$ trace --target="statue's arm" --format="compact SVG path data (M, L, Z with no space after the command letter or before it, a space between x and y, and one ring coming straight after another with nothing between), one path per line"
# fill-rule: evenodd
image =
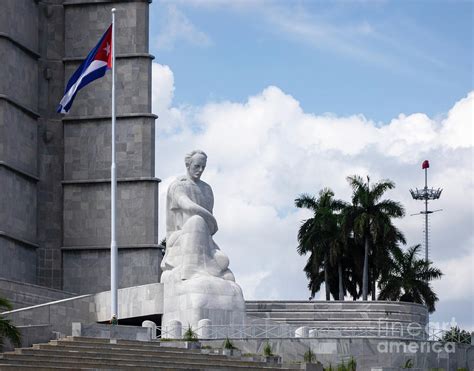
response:
M198 215L204 218L208 225L212 236L217 232L218 228L216 219L208 210L194 202L186 195L181 193L177 197L176 202L177 206L187 213L191 215Z

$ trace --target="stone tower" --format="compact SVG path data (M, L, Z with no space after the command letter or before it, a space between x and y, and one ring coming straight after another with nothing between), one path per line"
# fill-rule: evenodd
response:
M149 0L1 0L0 5L0 172L0 279L34 284L76 293L90 293L108 290L110 286L110 172L111 150L110 92L111 80L110 73L80 91L68 116L63 117L55 112L67 81L110 24L110 8L116 7L116 85L118 190L117 195L117 240L119 247L119 286L124 287L159 281L161 253L158 247L158 179L154 177L154 128L156 116L151 113L151 62L153 58L148 52Z

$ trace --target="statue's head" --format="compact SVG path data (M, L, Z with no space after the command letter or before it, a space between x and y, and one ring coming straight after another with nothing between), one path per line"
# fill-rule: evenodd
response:
M194 150L185 156L185 163L187 170L188 177L195 181L199 180L206 166L207 160L207 155L201 150Z

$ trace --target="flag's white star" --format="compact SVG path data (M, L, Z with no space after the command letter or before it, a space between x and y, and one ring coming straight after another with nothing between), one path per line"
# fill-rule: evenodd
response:
M102 50L105 50L107 55L111 54L110 53L110 47L109 43L107 43L105 48Z

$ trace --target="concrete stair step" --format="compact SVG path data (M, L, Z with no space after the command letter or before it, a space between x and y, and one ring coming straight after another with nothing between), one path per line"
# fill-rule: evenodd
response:
M177 347L160 346L160 343L146 342L138 342L131 344L125 344L121 342L114 343L109 341L105 342L91 343L87 341L77 340L72 341L66 340L53 340L47 343L54 346L58 346L71 347L76 346L93 347L99 349L105 348L128 349L135 349L155 351L180 352L186 349ZM186 350L191 353L201 354L200 350Z
M182 350L181 352L175 351L169 351L157 349L152 351L150 350L132 349L130 348L125 350L129 356L134 356L145 357L149 356L154 357L170 357L193 358L212 357L213 360L227 360L228 357L220 354L210 353L189 353ZM31 348L22 348L17 350L18 353L25 354L44 351L47 352L54 352L52 351L61 352L89 354L96 354L99 348L84 346L64 346L60 345L38 344ZM100 353L102 354L123 355L124 349L110 348L100 348Z
M425 310L422 305L411 303L401 302L379 301L368 301L364 302L360 300L356 301L323 301L246 301L246 308L296 308L294 307L300 308L309 307L321 310L363 310L364 308L377 309L401 310L402 307L410 306L412 311L420 310L422 312Z
M185 350L190 353L196 353L201 354L201 351L199 350L186 349L182 347L176 347L167 345L172 341L168 341L158 340L149 342L133 340L127 340L117 339L113 340L106 338L98 338L78 337L66 336L68 337L58 340L53 340L48 343L53 344L88 344L88 345L92 344L99 347L104 345L109 346L111 345L122 348L126 347L136 349L157 349L169 351L181 352Z
M384 326L395 326L399 327L399 323L400 324L408 326L408 325L413 322L409 321L400 320L394 321L388 321L381 319L380 321L373 319L369 319L347 320L333 320L317 319L310 317L290 317L274 315L266 315L259 317L259 318L268 320L279 323L285 323L290 324L304 322L311 323L313 327L325 327L333 325L340 327L378 327L379 325ZM266 325L262 324L261 326L263 327Z
M256 317L278 317L297 318L301 317L306 318L311 318L323 320L340 320L349 321L372 320L398 321L402 321L409 322L413 320L421 320L422 318L418 315L408 315L401 313L392 313L388 319L385 312L369 313L349 313L345 312L337 313L329 313L310 311L302 311L272 310L270 311L255 311L253 312L247 311L247 314Z
M233 370L237 371L242 370L272 370L279 369L283 370L287 369L273 366L249 366L209 364L200 365L194 364L179 364L157 363L153 365L142 365L122 363L109 364L101 363L70 362L53 360L39 361L34 358L24 360L18 359L0 359L0 370L4 370L4 367L16 367L16 370L21 370L27 368L37 370L61 369L76 370L159 370L208 370L216 371L220 370L227 371Z
M237 364L241 366L263 366L266 364L259 362L245 361L237 359L234 359L219 355L209 355L203 354L190 356L183 353L177 356L175 355L166 355L160 354L148 355L126 352L126 360L136 362L174 362L177 358L181 362L191 363L196 362L200 363L205 362L218 363L222 365L232 365ZM35 356L53 357L57 358L66 357L69 359L74 359L78 357L81 359L93 359L114 361L124 358L124 354L122 351L118 352L105 352L101 351L100 353L91 351L86 352L82 351L67 350L43 350L21 349L16 354L24 356Z
M279 304L269 305L258 305L246 304L246 312L263 311L308 311L326 313L357 313L363 311L359 305L355 305L352 307L346 306L342 307L311 305L283 305ZM371 306L370 312L379 313L383 313L387 312L394 313L405 313L407 312L397 307L385 306ZM412 308L413 310L409 313L420 314L424 314L423 309L417 310L419 308Z
M157 340L155 341L149 341L127 340L121 339L99 338L80 337L72 336L68 336L55 341L62 342L86 342L90 344L108 344L112 343L117 344L133 346L137 345L141 346L152 347L160 347L161 342Z
M69 337L65 339L52 341L47 344L35 344L33 348L20 348L12 352L0 354L0 370L53 370L57 369L80 370L203 370L216 371L221 370L225 371L236 370L261 370L290 369L275 365L270 365L263 362L243 360L239 358L229 357L218 354L211 354L203 353L199 350L189 350L181 348L164 347L160 342L146 342L127 340L118 340L111 343L109 339L104 339L77 337Z
M77 342L75 341L83 342L87 342L93 344L110 343L111 338L97 338L77 336L68 336L59 340L60 341L64 341ZM117 339L113 339L117 344L128 345L141 345L154 346L159 347L161 342L157 340L158 341L145 341L133 340Z
M75 368L58 366L54 366L42 367L37 365L28 365L16 363L14 364L3 363L0 359L0 371L10 371L33 370L38 371L61 370L78 371L83 370L90 370L90 368Z
M184 348L166 348L168 347L149 349L151 348L128 347L123 345L105 344L98 346L85 343L77 343L79 344L63 342L58 344L34 344L32 349L59 349L81 351L89 351L96 352L99 350L102 352L128 352L140 354L151 354L175 356L180 356L184 354L186 356L205 356L210 354L213 357L227 359L226 356L213 353L212 352L206 353L201 352L201 350L188 350ZM29 348L21 348L25 350Z
M0 360L0 370L3 371L33 370L37 371L56 370L68 370L73 371L94 370L109 371L132 370L136 371L147 370L157 370L164 371L179 370L202 371L216 371L221 370L225 371L236 370L241 370L241 368L225 367L213 366L198 367L182 365L168 365L160 364L152 367L142 366L124 366L122 365L118 366L88 365L81 365L70 363L64 363L60 365L51 363L43 363L40 365L35 360L22 362L7 360L5 362ZM264 370L270 368L261 368L258 367L254 368L249 368L246 370Z
M403 322L407 323L411 322L414 318L405 316L393 316L390 318L385 318L385 314L381 314L380 316L352 316L348 315L337 317L328 317L323 315L323 314L311 312L288 312L282 311L276 312L273 311L269 312L255 312L250 315L255 318L276 319L280 318L291 319L301 319L319 321L326 321L337 322L337 321L350 323L355 322L379 322L377 321L386 322Z
M241 370L264 369L269 368L261 364L243 365L238 361L227 363L218 362L210 364L209 362L185 361L177 359L162 362L154 361L147 361L131 360L127 358L118 358L114 360L102 359L99 357L95 358L76 356L78 357L64 356L60 357L56 356L52 358L48 356L38 355L30 356L16 355L7 356L0 360L0 363L6 363L35 364L42 367L57 366L83 368L111 368L111 369L135 367L138 369L164 367L174 368L179 367L195 369L232 369Z

